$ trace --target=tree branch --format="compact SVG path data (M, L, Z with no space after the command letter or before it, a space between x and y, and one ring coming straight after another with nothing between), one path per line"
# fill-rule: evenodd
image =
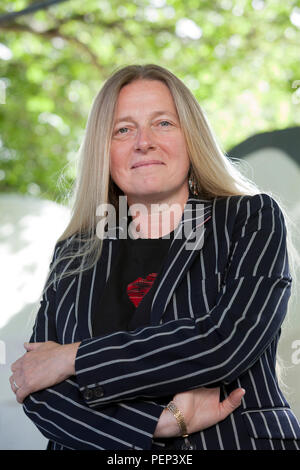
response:
M30 26L23 24L14 23L6 24L0 24L0 30L4 30L18 32L26 32L44 37L52 38L55 37L59 37L71 43L72 42L82 49L86 53L88 54L91 60L92 64L98 68L98 70L103 71L103 69L99 61L97 56L91 51L89 47L74 36L70 36L63 33L57 28L53 28L43 31L39 31L30 27Z
M11 22L14 18L32 13L42 9L48 8L50 6L67 1L69 0L45 0L41 2L37 2L30 5L22 10L15 12L11 12L4 14L0 16L0 24L3 23Z

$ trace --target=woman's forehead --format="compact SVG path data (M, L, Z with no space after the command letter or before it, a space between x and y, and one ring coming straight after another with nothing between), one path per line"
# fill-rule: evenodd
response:
M158 80L138 80L124 86L120 91L116 105L116 115L122 113L128 109L150 111L154 112L163 111L167 111L171 112L175 115L177 115L175 104L171 93L168 87L162 82Z

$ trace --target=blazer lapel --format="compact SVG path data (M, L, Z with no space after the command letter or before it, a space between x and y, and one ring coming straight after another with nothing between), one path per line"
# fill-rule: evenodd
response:
M92 325L94 316L99 314L99 302L107 280L108 271L108 267L112 257L112 241L104 239L102 251L100 259L94 266L93 268L78 275L78 299L76 303L75 313L77 326L76 331L76 336L80 335L80 338L74 338L75 341L83 338L94 337Z
M151 309L151 324L158 324L160 321L173 294L176 288L188 270L194 259L203 247L207 238L212 230L212 201L196 199L192 197L188 199L184 209L183 215L180 223L174 232L174 238L167 255L153 299Z
M117 253L120 246L119 241L124 230L124 217L121 217L121 226L114 226L110 227L107 235L103 240L103 245L100 258L93 268L83 272L78 278L78 291L79 293L75 311L76 321L76 334L83 338L93 337L93 320L95 316L101 314L100 309L100 301L113 265Z

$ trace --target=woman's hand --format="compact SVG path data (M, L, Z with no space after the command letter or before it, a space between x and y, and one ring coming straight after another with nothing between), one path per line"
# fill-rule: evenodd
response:
M220 388L208 388L202 387L190 391L179 393L174 396L173 401L182 413L184 417L187 428L189 434L205 429L225 419L231 413L240 406L242 398L246 391L241 388L236 389L224 400L220 403ZM179 428L176 419L170 411L165 409L160 416L157 426L155 430L154 437L160 438L167 437L173 437L180 436Z
M24 346L27 351L24 355L12 364L11 369L13 373L9 380L13 391L16 395L16 399L21 404L27 396L32 393L54 385L61 382L71 376L75 374L74 364L77 351L80 342L64 345L51 341L39 343L25 343Z

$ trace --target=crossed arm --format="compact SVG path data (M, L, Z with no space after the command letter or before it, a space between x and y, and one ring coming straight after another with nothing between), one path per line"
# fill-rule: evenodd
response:
M52 341L37 343L25 343L24 346L28 354L17 360L11 367L13 374L10 379L11 386L16 395L17 401L21 404L27 396L37 391L45 389L64 381L75 375L75 357L80 343L61 345ZM236 408L240 405L241 399L245 392L242 388L236 389L224 400L220 403L219 396L219 388L201 388L177 394L172 398L182 412L185 418L189 434L213 425L224 419ZM165 408L161 413L153 437L168 437L179 436L179 429L176 420ZM13 380L18 383L20 388L16 389Z

